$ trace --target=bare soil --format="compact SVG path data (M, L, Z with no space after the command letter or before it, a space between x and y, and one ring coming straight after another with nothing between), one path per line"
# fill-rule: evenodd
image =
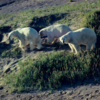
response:
M100 83L98 82L94 82L93 80L89 80L85 82L77 82L77 84L69 86L67 85L61 86L63 87L59 89L54 91L53 93L50 93L49 90L43 91L33 90L29 92L28 93L24 92L20 94L16 93L9 94L9 90L6 89L6 87L0 87L0 100L100 100ZM44 8L49 7L57 6L59 5L70 4L72 3L77 4L82 2L85 0L73 0L73 2L69 2L69 0L0 0L0 14L13 14L17 13L31 9L31 10ZM18 61L22 61L26 59L28 57L34 57L42 53L45 53L54 52L52 51L56 49L56 46L54 45L45 45L43 46L47 47L40 51L35 50L31 52L26 52L22 54L19 58L0 58L0 72L3 72L4 68L10 68L6 71L13 70L13 68L16 68L17 64ZM64 49L69 50L71 49L67 46L69 45L64 45L66 46L61 46L61 48L59 50L63 51ZM98 0L87 0L88 3L92 2L96 2ZM0 48L2 47L0 43ZM1 75L0 77L2 77Z
M16 13L28 10L30 9L31 10L44 8L56 6L61 5L70 4L74 3L75 4L80 3L86 0L72 0L72 2L69 2L69 0L0 0L0 14L4 14L5 12L5 14L9 13L13 13L11 14ZM92 2L96 2L98 0L87 0L88 3Z

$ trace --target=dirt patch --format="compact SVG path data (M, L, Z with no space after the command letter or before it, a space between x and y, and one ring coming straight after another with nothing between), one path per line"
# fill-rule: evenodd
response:
M100 85L96 83L96 84L92 81L94 80L89 80L86 82L84 82L84 84L79 82L76 84L72 86L70 85L66 86L66 85L59 89L52 92L48 91L50 90L42 91L38 91L38 90L27 92L29 93L25 92L21 93L22 94L13 93L8 95L8 90L4 89L6 88L1 88L0 92L1 96L0 100L100 100Z
M73 3L76 4L83 2L85 0L73 0L73 2L69 2L69 0L0 0L0 14L5 14L9 13L14 14L12 13L16 14L16 13L28 10L32 10L44 8L56 6L60 5L71 4ZM98 0L87 0L88 3L92 2L96 2Z

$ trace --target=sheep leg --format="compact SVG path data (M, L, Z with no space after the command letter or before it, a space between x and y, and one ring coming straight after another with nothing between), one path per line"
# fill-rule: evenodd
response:
M39 50L43 48L42 44L41 43L41 38L38 38L36 42L37 42L36 44L37 46L38 51Z
M75 51L75 53L76 55L79 51L79 45L78 44L74 44L73 47Z
M91 50L92 46L92 44L88 44L86 47L86 50Z
M91 50L95 49L96 47L95 43L93 43L91 47Z
M94 45L93 43L93 48L91 49L95 49L96 47L95 43Z
M48 43L52 44L54 39L52 37L48 37L47 42Z
M70 43L68 44L71 49L71 52L74 52L74 49L72 44Z
M24 39L20 39L22 40L19 40L19 46L23 51L25 47L25 43Z
M30 50L33 51L31 50L35 49L35 47L33 43L33 42L30 41L29 43L30 45Z
M37 49L39 50L43 48L44 47L40 44L42 43L37 43Z

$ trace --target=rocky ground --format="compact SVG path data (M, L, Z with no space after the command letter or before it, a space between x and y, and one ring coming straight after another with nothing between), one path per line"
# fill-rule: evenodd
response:
M41 91L35 90L37 91L31 91L27 93L24 93L26 92L20 94L16 93L8 94L9 90L8 90L4 87L0 87L0 100L100 100L100 83L97 82L92 80L88 80L87 82L79 82L73 86L61 86L63 87L57 90L53 91L53 93L50 93L50 91ZM32 9L30 10L45 8L51 6L63 5L67 3L69 4L74 3L74 4L83 2L85 0L73 0L73 2L69 2L69 0L0 0L0 14L11 14L16 13L27 10ZM45 53L52 52L54 51L51 51L55 49L55 45L51 46L50 45L46 45L46 48L41 51L37 51L37 50L30 52L24 53L18 58L0 58L0 72L12 70L17 67L17 62L20 61L24 60L28 57L34 57L41 53ZM96 0L87 0L88 3L98 1ZM65 47L62 46L60 50L64 50L65 48ZM67 51L68 50L69 50L68 46L66 46Z

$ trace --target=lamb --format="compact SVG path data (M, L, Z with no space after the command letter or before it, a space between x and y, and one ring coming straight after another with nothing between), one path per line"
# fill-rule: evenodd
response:
M41 39L37 31L34 29L30 27L27 27L23 28L19 28L13 31L12 31L8 34L8 38L11 39L14 37L17 37L19 40L20 45L19 46L23 51L24 49L25 48L27 43L31 44L30 45L30 50L31 50L35 49L35 45L37 45L37 48L40 49L42 48L41 41Z
M54 39L57 39L61 36L70 31L72 31L68 26L61 24L57 24L59 25L52 25L47 27L40 30L39 33L41 37L43 36L47 36L48 37L47 42L48 43L52 44L53 42L54 44Z
M79 45L81 44L86 45L86 50L91 50L95 48L96 48L95 43L96 43L96 39L97 39L96 35L94 31L88 28L81 28L75 31L71 31L60 37L59 40L63 43L67 43L71 49L72 52L75 52L76 55L79 51Z

